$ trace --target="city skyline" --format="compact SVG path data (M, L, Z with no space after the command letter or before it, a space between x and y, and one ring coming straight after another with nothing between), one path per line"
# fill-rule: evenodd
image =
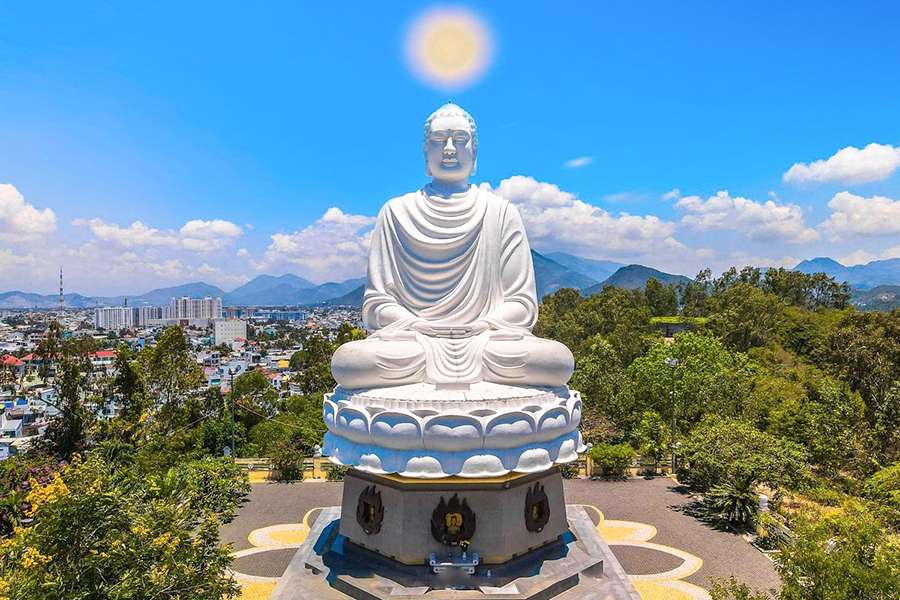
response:
M359 7L343 20L324 7L271 6L249 15L236 6L180 8L159 6L128 17L109 7L8 10L0 48L0 125L6 136L0 156L0 289L54 293L60 265L66 273L66 291L112 295L201 280L230 289L262 273L295 273L318 283L363 275L368 232L378 207L388 198L422 186L421 139L423 118L449 97L471 111L479 126L479 183L486 182L520 206L533 247L540 252L561 251L692 275L704 265L719 271L731 265L789 266L822 254L850 264L900 256L900 116L886 99L896 97L900 84L890 74L900 43L891 33L897 7L773 4L767 9L696 4L549 8L527 3L512 11L498 5L467 3L461 6L476 23L477 70L459 81L430 77L410 51L411 37L433 13L432 5Z

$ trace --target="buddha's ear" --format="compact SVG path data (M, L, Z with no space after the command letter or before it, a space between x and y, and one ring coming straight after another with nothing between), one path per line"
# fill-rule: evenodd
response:
M476 155L473 161L472 167L469 174L470 177L475 175L477 172L477 155Z

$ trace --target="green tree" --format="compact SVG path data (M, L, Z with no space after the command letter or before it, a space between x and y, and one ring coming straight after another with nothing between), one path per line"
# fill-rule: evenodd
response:
M628 431L632 429L640 414L635 402L632 384L621 364L621 360L612 345L601 336L595 336L588 347L580 351L576 356L576 367L571 380L571 387L580 391L583 402L584 423L595 427L581 427L586 441L593 443L609 441L608 436L613 432L600 416L606 417L618 431Z
M249 433L250 442L257 448L260 456L273 458L276 448L283 442L290 443L295 434L302 428L301 418L289 412L280 414L272 419L261 422L254 426Z
M773 294L782 299L786 303L811 309L824 308L845 308L849 303L851 296L849 285L845 283L839 284L823 273L807 274L783 268L774 268L767 270L761 286L763 290Z
M760 431L745 422L708 415L688 436L681 447L680 476L694 488L703 491L725 483L731 483L739 488L764 484L774 488L798 489L807 480L806 463L806 451L797 444Z
M58 321L54 319L49 325L44 335L38 343L35 353L39 360L38 367L38 374L41 379L46 379L54 372L53 368L55 364L62 356L63 344L62 333L62 327Z
M900 511L900 463L898 463L880 470L868 478L865 482L863 490L866 497L879 502L897 511Z
M714 337L700 333L684 332L676 335L673 343L669 344L662 340L656 342L645 355L634 360L627 371L633 382L637 404L642 410L654 410L669 424L675 413L676 433L687 431L705 415L710 413L730 417L741 416L755 376L755 368L743 353L733 353ZM677 367L670 367L666 361L672 358L678 360Z
M866 406L865 415L874 436L876 458L885 464L900 455L900 310L895 310L890 313L863 313L852 311L845 315L827 336L819 354L821 364L847 382L853 390L859 392Z
M314 332L303 335L302 343L302 349L292 355L290 361L290 367L297 372L292 381L305 394L330 391L336 385L330 370L331 358L336 346L331 342L320 332ZM344 331L343 337L358 335L351 328Z
M119 414L125 422L135 426L146 409L146 397L143 382L133 354L127 344L120 344L117 352L115 364L115 375L113 383L113 390L120 407Z
M674 286L670 285L664 285L651 276L646 282L644 292L648 308L653 316L669 316L678 314L678 295Z
M160 334L154 347L144 349L139 355L144 381L148 392L158 408L157 422L161 431L168 431L185 421L184 407L190 395L197 392L202 382L202 371L191 354L187 339L182 329L178 326L170 326Z
M695 279L684 286L681 293L681 303L684 316L689 317L701 317L707 314L708 291L711 285L711 272L708 268L699 272Z
M348 322L343 322L338 329L335 338L335 346L339 346L347 342L365 339L366 335L366 330L354 326Z
M85 366L77 359L65 358L58 362L57 375L59 390L58 414L51 419L44 433L38 440L37 447L60 459L68 461L72 456L85 450L88 445L89 432L94 420L93 414L85 407L82 397L86 385Z
M635 435L635 440L641 453L645 457L652 458L654 462L654 467L658 469L660 463L671 448L671 433L669 428L657 412L651 411L645 411L642 416Z
M813 463L830 474L846 466L859 453L861 428L864 424L864 404L858 394L851 392L848 385L828 377L820 377L814 380L806 382L804 394L800 397L770 398L774 405L771 413L769 431L784 438L798 442L807 448Z
M710 316L707 327L732 348L739 351L745 351L756 346L763 346L771 340L776 339L784 325L784 305L777 296L764 292L758 288L746 283L736 283L710 298Z
M272 453L272 466L278 473L279 480L284 481L294 481L303 479L303 453L291 443L288 441L281 441L275 447Z
M34 521L32 526L20 531L0 548L0 575L5 587L2 594L13 600L69 600L93 598L154 598L219 600L237 597L238 587L227 571L230 561L227 548L221 545L217 532L223 514L234 507L227 501L225 509L207 505L202 496L211 490L209 485L168 485L156 477L147 477L126 466L111 464L94 453L83 463L76 462L46 485L35 487L29 495ZM215 487L242 486L234 479L220 482Z
M274 416L277 412L281 405L278 393L261 370L252 370L242 374L234 380L230 395L236 406L235 413L248 428L264 419Z

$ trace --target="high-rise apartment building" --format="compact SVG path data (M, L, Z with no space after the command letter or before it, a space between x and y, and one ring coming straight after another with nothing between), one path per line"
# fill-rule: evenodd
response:
M114 331L131 328L139 324L139 314L138 309L127 307L105 307L101 308L96 308L94 314L94 326L98 329L114 330Z
M208 297L200 299L196 298L183 297L172 299L169 306L165 307L152 306L130 307L105 307L95 309L94 318L94 327L100 329L115 330L156 325L163 325L183 321L193 322L204 321L210 322L215 319L222 319L223 309L221 298L214 298Z
M180 298L172 298L165 318L169 319L184 320L209 320L222 318L223 309L221 298L206 297L201 299L197 298L182 297Z

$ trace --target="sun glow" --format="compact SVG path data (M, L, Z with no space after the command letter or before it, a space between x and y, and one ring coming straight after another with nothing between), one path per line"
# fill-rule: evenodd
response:
M483 75L490 63L493 52L493 46L489 30L485 24L476 14L461 8L435 8L421 15L411 26L407 34L406 45L407 58L415 74L429 84L446 90L459 90L472 84Z

